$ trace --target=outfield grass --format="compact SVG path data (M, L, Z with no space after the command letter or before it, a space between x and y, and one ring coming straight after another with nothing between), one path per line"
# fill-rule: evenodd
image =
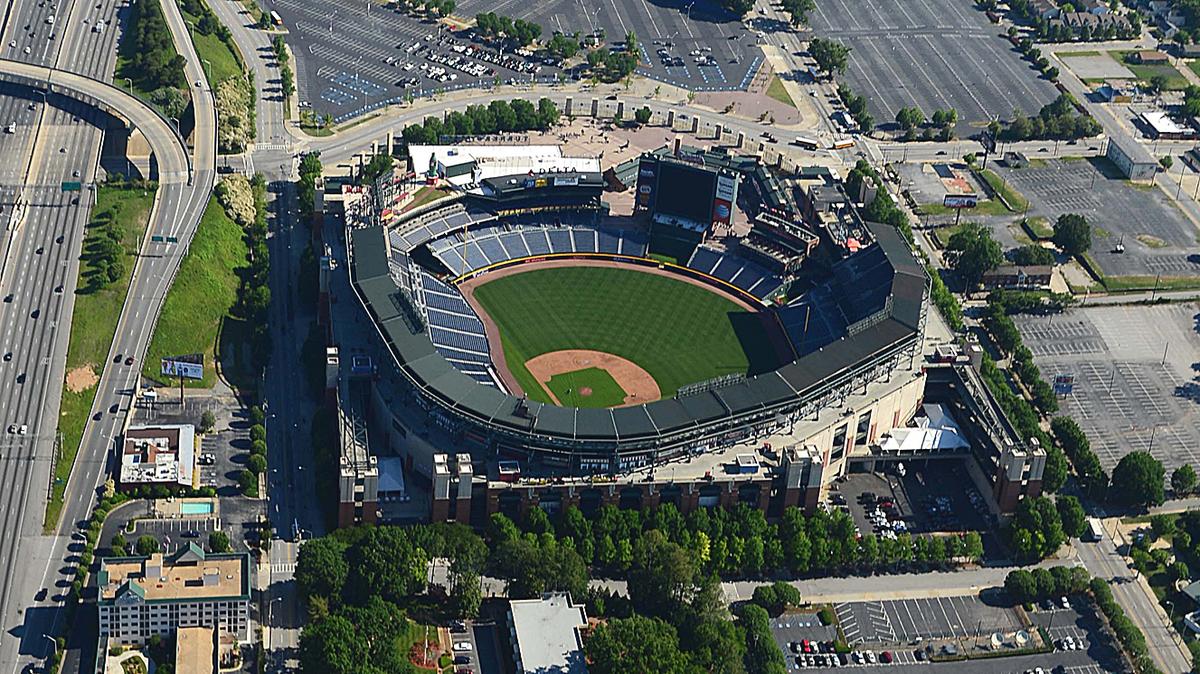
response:
M618 406L624 403L626 393L606 369L594 367L564 373L553 376L546 385L561 404L570 407L586 407L605 408ZM591 390L587 396L580 391L585 387Z
M127 294L136 254L145 231L154 196L154 188L146 189L100 185L96 191L96 204L86 229L72 317L66 365L66 373L82 369L90 370L97 380L103 372L116 329L118 319ZM55 467L55 481L44 519L44 530L48 532L57 524L63 503L62 498L96 392L96 385L75 391L69 390L64 383L57 430L62 434L62 453ZM89 252L109 222L120 235L122 245L128 253L121 278L101 288L91 284L90 280L98 271Z
M229 219L213 196L206 208L187 255L183 260L178 274L168 293L143 366L143 376L160 381L159 362L163 356L203 353L205 358L204 379L188 384L207 388L215 384L214 355L218 338L226 324L235 322L230 313L236 302L239 283L238 270L245 265L248 251L242 228Z
M508 367L524 390L534 399L549 402L540 385L523 365L527 360L544 353L573 349L588 349L619 355L641 366L655 379L664 397L670 397L683 385L727 374L747 372L749 361L730 320L732 315L745 313L737 304L715 293L669 277L614 267L575 267L535 270L497 279L475 289L475 297L499 328Z
M787 91L778 75L773 75L766 91L767 96L787 105L795 108L795 103Z

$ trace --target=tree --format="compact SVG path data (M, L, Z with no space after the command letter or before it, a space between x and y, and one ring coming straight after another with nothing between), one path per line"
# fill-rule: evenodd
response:
M253 498L258 496L257 476L251 471L246 468L238 472L237 479L240 492L244 495Z
M815 9L815 4L814 0L783 0L782 4L783 8L790 16L790 22L792 26L800 26L808 23L808 13Z
M829 75L844 73L848 63L849 48L837 42L821 38L813 38L809 44L809 52L817 63L819 69Z
M636 34L633 30L627 32L625 39L625 51L629 53L636 53L638 42Z
M347 554L350 571L347 583L347 599L360 603L370 596L377 595L388 601L397 602L419 592L424 588L429 555L411 540L406 530L395 527L378 527L370 530Z
M266 430L264 426L260 424L253 424L249 430L249 436L252 441L261 440L266 441Z
M1162 463L1145 451L1134 451L1125 455L1113 470L1111 488L1109 492L1110 500L1121 506L1136 507L1160 505L1165 499L1164 486L1165 471Z
M917 127L921 126L925 121L924 113L918 108L914 107L900 108L896 115L896 121L904 131L910 131Z
M1190 464L1183 464L1174 470L1171 476L1171 483L1174 494L1177 498L1185 496L1191 493L1196 489L1197 483L1197 474Z
M637 124L642 125L649 123L652 113L650 109L646 106L644 106L634 111L634 117Z
M209 551L216 553L226 553L231 551L231 545L228 537L223 531L211 531L208 539Z
M138 555L143 556L149 556L161 551L161 547L157 539L150 535L142 535L136 540L135 549Z
M1038 595L1036 582L1031 572L1018 568L1007 575L1004 582L1004 589L1012 600L1016 603L1028 603L1036 600Z
M660 619L635 615L629 618L612 620L598 626L584 645L589 661L588 670L594 674L625 674L629 672L652 672L664 674L689 674L692 670L688 656L680 650L676 629Z
M1157 74L1150 77L1148 81L1148 91L1153 94L1159 94L1167 88L1169 81L1167 77L1161 74Z
M339 602L349 574L349 567L345 557L347 549L346 544L331 536L306 540L300 547L294 574L298 589L305 598L320 596L335 604Z
M1035 244L1028 244L1014 249L1012 257L1014 264L1023 266L1038 265L1051 265L1055 264L1056 260L1053 252L1042 246Z
M746 671L765 674L786 674L786 664L783 659L782 653L772 636L769 616L764 608L752 604L744 608L739 622L744 625L746 630L747 648L745 659Z
M947 248L953 257L952 266L963 278L969 287L974 287L980 283L984 274L1000 265L1004 260L1002 248L991 236L990 230L977 223L968 223L950 238Z
M1172 167L1174 162L1173 158L1169 155L1165 155L1159 159L1159 164L1165 170L1170 170Z
M689 600L694 589L698 570L692 557L679 545L667 539L663 532L655 529L643 534L634 549L634 569L629 573L628 591L635 608L642 614L670 616Z
M361 174L363 182L373 182L379 177L391 171L394 164L394 159L389 153L381 153L373 156L363 168Z
M1064 533L1068 536L1078 538L1086 531L1086 515L1078 498L1073 496L1065 496L1059 495L1055 503L1059 513Z
M266 459L264 455L255 453L250 455L247 461L247 468L256 475L261 475L266 471L267 465Z
M481 579L479 575L470 571L452 571L450 579L451 584L450 595L450 603L454 614L463 618L475 618L478 614L482 599Z

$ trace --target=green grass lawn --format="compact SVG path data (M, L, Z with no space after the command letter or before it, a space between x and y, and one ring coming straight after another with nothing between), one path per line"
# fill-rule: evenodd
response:
M795 103L785 88L782 81L778 75L774 75L769 84L766 93L769 97L781 102L791 107L795 107Z
M229 219L214 197L209 202L189 250L167 296L143 366L143 375L160 381L159 365L161 357L203 352L205 359L204 380L189 384L209 388L215 383L214 360L218 338L226 328L241 322L229 316L236 302L239 281L238 270L246 265L247 248L242 228Z
M731 373L745 373L750 365L730 315L746 313L733 302L713 292L670 278L618 267L575 267L537 270L497 279L475 289L475 297L498 325L509 369L531 398L547 402L544 391L524 366L527 360L544 353L572 349L589 349L621 356L641 366L657 381L663 397L673 396L680 386Z
M1109 53L1112 57L1128 69L1139 79L1147 82L1156 75L1161 75L1167 79L1166 89L1171 90L1183 90L1188 83L1185 77L1171 64L1158 64L1148 65L1136 64L1126 61L1126 56L1133 52L1128 50L1117 50Z
M1027 217L1023 222L1023 226L1035 237L1041 239L1049 239L1053 237L1053 228L1048 219L1042 216Z
M1019 212L1028 208L1029 204L1028 200L1010 184L1000 178L1001 177L989 169L985 169L978 173L998 195L1002 195L1014 212Z
M605 408L619 406L624 402L626 393L609 373L606 369L594 367L587 368L556 375L549 380L547 386L561 404L570 407L588 407ZM583 391L584 388L591 389L586 396Z
M181 6L180 10L186 22L190 24L189 29L197 54L202 61L206 60L210 63L201 63L210 84L214 88L216 84L230 77L243 77L245 71L244 60L232 41L226 42L215 34L204 34L190 27L199 24L200 17L190 14Z
M96 192L96 203L86 229L80 271L73 311L66 364L66 373L90 371L97 380L103 371L116 329L118 319L127 294L136 254L145 231L155 192L153 188L145 189L100 185ZM58 427L62 437L62 453L55 467L55 481L44 519L44 528L48 531L54 528L61 512L63 492L82 438L82 434L96 393L96 385L73 391L67 388L64 381ZM111 222L120 235L121 243L128 253L121 278L101 288L90 283L97 270L89 253L106 224Z
M977 215L1002 215L1010 212L1000 200L989 199L980 201L974 209L966 209L965 216ZM949 208L940 203L933 203L931 204L924 204L917 206L921 214L931 216L953 215L956 209Z

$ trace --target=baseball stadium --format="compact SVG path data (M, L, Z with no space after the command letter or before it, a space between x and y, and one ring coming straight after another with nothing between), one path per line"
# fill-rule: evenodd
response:
M820 420L828 447L814 453L823 465L843 460L838 447L867 442L910 420L920 404L919 359L929 281L903 238L890 227L860 222L868 238L814 272L806 258L817 243L798 216L764 204L762 196L778 187L752 183L765 172L734 170L666 151L643 156L623 173L635 196L632 215L614 216L603 198L614 182L595 159L561 157L556 147L498 148L433 146L409 148L413 173L376 185L346 219L352 287L386 348L386 362L365 400L373 416L391 418L386 443L420 473L435 476L449 454L485 466L490 480L500 464L520 464L526 476L609 475L743 445ZM395 197L414 181L449 186L455 196L398 217ZM849 408L847 401L865 396L886 407L852 416L836 430L824 410ZM904 403L884 399L904 385Z

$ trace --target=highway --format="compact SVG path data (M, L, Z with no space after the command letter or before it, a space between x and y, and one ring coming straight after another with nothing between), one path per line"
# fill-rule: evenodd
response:
M0 640L0 672L15 671L29 659L39 660L49 654L50 643L41 635L60 631L58 606L71 531L90 511L98 484L104 479L108 448L124 423L140 365L105 367L92 412L101 412L99 421L89 420L67 493L67 503L55 538L40 537L42 515L48 484L80 245L91 202L90 194L62 194L58 185L64 180L93 181L102 138L99 112L51 92L48 105L29 110L28 101L5 97L0 110L10 112L14 100L39 117L14 120L30 125L27 131L3 142L24 147L29 169L18 182L28 207L18 229L4 241L12 250L0 276L0 291L13 294L13 302L0 307L6 328L3 349L15 355L0 371L0 416L4 424L28 424L28 435L6 435L14 451L0 453L0 487L10 502L0 522L0 564L5 565L0 605L6 630ZM215 154L215 117L210 92L198 89L196 148L192 158L168 122L132 96L107 83L115 64L117 24L93 32L96 20L116 17L116 1L84 2L76 0L55 7L51 1L11 3L5 28L5 54L19 60L0 60L0 78L12 81L49 83L52 91L67 91L96 100L126 119L143 134L154 152L160 187L151 215L150 231L189 241L212 188ZM157 314L185 247L180 245L164 251L144 250L137 260L128 300L119 320L113 352L143 355ZM166 18L188 63L188 81L200 79L200 68L178 8L167 2ZM24 26L44 26L51 11L62 36L46 43L46 51L23 54ZM39 588L53 588L33 609L24 610ZM119 415L106 412L111 404L119 405Z

